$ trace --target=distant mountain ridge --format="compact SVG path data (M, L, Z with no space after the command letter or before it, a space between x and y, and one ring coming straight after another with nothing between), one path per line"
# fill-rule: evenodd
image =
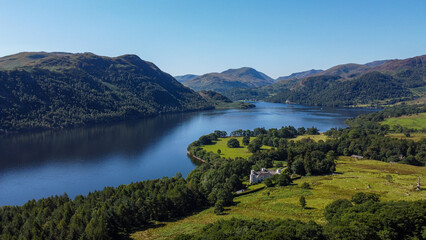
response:
M218 73L210 73L202 75L187 81L183 82L184 85L192 89L197 91L206 90L212 90L218 92L224 92L230 89L235 88L249 88L260 87L268 85L273 83L273 79L265 74L258 71L252 68L246 67L235 69L231 69Z
M186 81L188 81L195 78L199 76L200 75L189 74L185 74L187 75L178 76L174 76L174 78L178 81L182 83Z
M275 80L276 82L279 81L292 79L296 78L298 79L303 78L319 73L323 71L324 70L318 70L312 69L310 70L301 72L293 73L291 75L279 77Z
M133 118L137 118L172 112L192 111L213 108L200 95L182 85L168 74L163 72L151 62L144 61L135 55L124 55L117 57L104 57L89 53L74 54L64 53L26 52L0 58L0 132L10 132L37 129L53 129L97 123L111 122Z
M248 89L235 89L229 90L223 94L233 100L260 100L283 103L287 102L311 105L326 106L357 106L361 105L365 106L372 105L376 106L386 104L392 104L403 101L407 101L426 97L425 89L426 87L426 55L400 60L381 60L372 62L365 64L344 64L335 66L328 69L303 78L290 78L275 82L274 84L258 88Z

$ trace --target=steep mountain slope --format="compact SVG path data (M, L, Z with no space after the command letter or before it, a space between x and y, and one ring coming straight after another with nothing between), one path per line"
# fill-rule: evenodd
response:
M189 111L212 108L201 96L177 82L172 76L163 72L152 63L144 61L135 55L125 55L113 58L99 56L89 53L78 54L60 53L23 53L0 58L0 132L21 131L21 130L59 128L103 122L108 122L154 115L171 112Z
M230 69L225 71L221 73L211 73L200 76L188 81L185 81L183 84L197 91L204 90L211 90L219 92L223 92L230 89L235 88L249 88L260 87L268 85L273 83L273 79L262 73L257 71L253 68L243 67L245 68L234 69Z
M185 74L187 75L178 76L174 76L174 77L177 81L182 83L186 81L188 81L195 78L199 76L200 75L189 74Z
M295 79L305 78L318 73L322 72L324 70L318 70L312 69L310 70L301 72L293 73L291 75L279 77L275 80L276 82L284 80Z

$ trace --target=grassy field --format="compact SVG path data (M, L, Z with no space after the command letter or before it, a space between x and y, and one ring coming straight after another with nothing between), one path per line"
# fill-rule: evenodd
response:
M392 128L393 126L398 125L411 129L416 129L420 130L422 129L426 129L426 113L422 113L418 114L412 115L398 117L396 118L390 118L380 123L388 125Z
M405 139L417 141L421 140L422 138L426 138L426 133L416 132L414 133L410 133L410 137L406 137L405 134L401 133L393 133L387 135L394 138L402 139Z
M214 141L214 144L210 145L206 145L202 147L202 148L208 152L211 151L217 154L217 150L221 149L221 156L225 158L231 158L240 157L247 158L251 156L253 154L248 151L247 146L242 145L242 141L243 137L233 137L236 138L240 143L241 148L230 148L227 146L227 142L228 142L230 138L219 138L218 141ZM325 141L328 137L320 133L320 135L304 135L289 139L290 140L298 141L302 139L309 138L310 138L316 141L323 140ZM261 149L270 149L271 147L263 145ZM252 141L256 137L252 137L251 136L250 141Z
M240 148L230 148L227 146L227 142L232 138L219 138L218 141L214 141L214 144L210 145L206 145L202 147L202 148L208 152L211 151L217 154L217 150L221 149L221 157L228 158L232 158L239 157L246 158L246 159L252 155L252 153L248 151L247 146L242 145L242 141L243 137L233 137L238 140L240 144ZM270 149L270 147L266 146L262 146L262 149ZM251 136L250 141L251 141L256 138L252 137Z
M296 180L292 186L266 188L262 190L234 198L235 205L226 208L226 215L215 215L212 208L200 212L194 215L174 221L156 223L153 228L131 234L133 239L169 239L181 233L191 233L199 230L207 224L222 219L228 219L234 217L243 218L256 218L265 219L286 218L299 219L303 221L314 220L319 223L324 223L323 211L326 205L337 199L344 198L349 199L355 192L371 192L380 194L382 201L399 200L405 200L410 201L422 199L426 199L426 190L418 191L414 190L419 175L424 183L426 176L426 168L400 164L393 164L370 160L357 160L341 156L337 162L337 172L333 175L304 177ZM299 199L302 195L306 197L308 209L302 209L299 205ZM303 182L308 182L312 188L308 190L300 187ZM257 188L264 187L263 183L252 187Z
M322 133L318 135L305 135L297 136L296 138L288 139L290 140L299 141L303 139L309 138L316 141L322 140L325 141L329 138L328 137Z

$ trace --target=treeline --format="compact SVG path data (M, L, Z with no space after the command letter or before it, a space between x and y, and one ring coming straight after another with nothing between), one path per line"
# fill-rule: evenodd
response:
M64 239L68 240L75 239L115 239L124 237L135 228L148 225L153 221L163 221L188 215L195 211L212 206L218 209L219 214L223 211L223 207L233 204L234 192L242 188L241 179L249 173L251 166L247 160L243 159L228 160L224 159L217 159L213 164L204 164L192 171L188 176L186 180L179 174L172 178L164 178L123 185L116 188L108 187L101 191L96 191L85 196L79 195L72 201L67 195L51 197L37 201L33 200L22 206L5 206L0 208L0 239Z
M386 127L376 130L364 129L358 128L336 129L332 129L324 133L327 135L334 138L333 140L329 140L330 144L334 145L337 154L345 156L358 155L364 156L365 158L387 162L393 162L402 163L419 166L424 166L426 162L426 138L416 141L403 139L399 139L386 136L387 129Z
M347 239L359 240L382 239L396 240L407 239L426 239L426 201L422 200L411 202L402 201L394 202L379 202L377 194L370 194L358 193L352 197L352 201L341 199L334 201L325 208L324 215L327 220L326 225L320 225L312 221L306 222L288 219L279 219L266 221L258 219L253 219L245 220L234 218L227 220L220 220L214 223L208 225L201 230L193 234L183 234L174 239L181 240L212 239L281 239L304 240L312 239L323 240Z
M199 197L201 193L178 174L175 177L144 181L120 186L116 188L108 187L101 191L96 191L85 196L79 195L73 201L66 195L46 198L37 201L33 200L21 206L5 206L0 208L0 239L10 240L17 239L68 239L118 239L136 227L147 225L153 220L162 221L187 215L204 206L209 206Z

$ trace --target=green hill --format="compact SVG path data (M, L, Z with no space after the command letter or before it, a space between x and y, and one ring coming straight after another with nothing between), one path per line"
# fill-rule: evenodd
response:
M168 74L163 72L152 63L141 60L137 55L125 55L117 57L104 57L89 53L78 54L38 52L40 53L21 53L0 58L0 132L9 132L40 129L53 129L97 123L111 122L133 118L137 118L173 112L190 111L212 108L202 97L190 89L183 86Z
M184 82L183 84L197 91L206 90L212 90L221 93L230 89L237 88L249 88L260 87L268 85L273 83L273 79L262 73L257 71L253 68L243 67L245 68L234 69L230 69L225 71L221 73L213 73L205 74Z
M283 219L287 218L301 220L305 222L312 220L320 224L326 223L323 213L326 206L337 199L350 199L352 195L358 192L375 193L380 195L382 201L413 201L426 199L426 191L415 191L414 187L420 175L423 180L426 176L426 168L400 164L393 164L370 160L358 160L347 157L339 157L336 168L338 174L319 176L308 176L295 180L293 185L282 187L269 187L262 190L240 195L234 199L236 204L225 208L225 215L215 215L213 206L194 215L172 221L158 222L149 229L137 232L130 236L134 239L171 239L180 234L191 234L201 231L208 224L221 220L228 220L234 217L247 220L255 218L263 220L269 220L279 218ZM299 204L300 196L306 196L307 209L302 209ZM265 187L264 183L252 186L253 190ZM301 184L306 182L310 185L309 189L302 188Z
M234 100L262 100L281 103L290 102L300 104L323 106L368 106L389 105L406 101L412 101L418 99L424 101L426 93L426 55L400 60L392 60L380 61L364 64L347 64L339 65L304 78L297 78L285 79L268 86L249 89L231 89L223 94Z
M214 91L208 90L203 90L198 93L206 100L206 101L215 107L215 109L247 109L256 107L255 105L247 102L242 102L240 101L234 102L225 96L221 94Z
M186 81L188 81L197 77L198 77L198 75L190 74L185 74L187 75L178 76L174 76L174 78L178 81L182 83Z

